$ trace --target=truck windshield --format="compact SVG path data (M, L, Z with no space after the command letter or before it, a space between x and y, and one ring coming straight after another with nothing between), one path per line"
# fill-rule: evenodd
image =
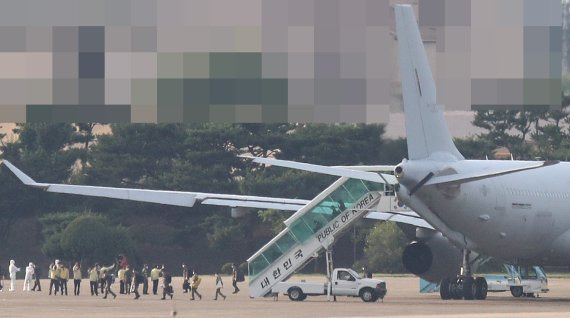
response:
M348 269L349 273L354 277L359 279L362 278L358 273L351 269Z

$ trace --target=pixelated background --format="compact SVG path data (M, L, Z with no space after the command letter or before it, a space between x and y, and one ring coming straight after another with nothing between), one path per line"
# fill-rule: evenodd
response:
M401 110L394 28L393 7L394 3L410 3L415 6L423 37L437 83L439 101L449 111L467 111L479 109L546 107L559 108L561 103L562 47L562 0L210 0L2 0L0 6L0 122L48 121L89 122L387 122L390 114Z

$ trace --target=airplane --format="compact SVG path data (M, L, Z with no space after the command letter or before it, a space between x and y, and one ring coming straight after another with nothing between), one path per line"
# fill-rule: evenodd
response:
M473 272L477 259L483 254L511 264L546 265L570 265L570 209L567 205L570 197L570 163L554 161L526 161L466 160L455 146L444 120L442 107L437 104L435 84L412 7L408 5L395 5L395 13L408 153L408 157L394 168L394 175L379 173L373 169L341 166L333 167L266 158L252 158L253 162L375 182L380 182L392 185L399 200L418 214L427 226L417 226L414 238L404 251L403 260L405 267L418 276L440 284L441 299L486 299L487 285L484 278L475 276ZM75 185L38 183L4 159L4 164L26 185L54 192L123 199L191 207L197 202L235 207L268 208L294 210L306 204L304 200L204 193L115 188Z

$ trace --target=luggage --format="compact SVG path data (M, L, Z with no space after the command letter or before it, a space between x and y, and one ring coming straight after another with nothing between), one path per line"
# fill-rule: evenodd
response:
M237 271L236 280L238 282L244 282L245 280L244 274L243 271L239 270Z

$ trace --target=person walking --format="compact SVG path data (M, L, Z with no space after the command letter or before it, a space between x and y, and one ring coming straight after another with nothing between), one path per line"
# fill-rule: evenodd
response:
M123 268L119 268L117 275L118 280L119 280L120 285L119 289L120 287L119 293L121 294L125 294L125 271L127 271Z
M166 299L166 295L170 296L170 299L174 298L173 297L173 289L171 285L172 281L172 278L169 272L167 272L163 266L162 270L163 284L163 296L160 300L165 300Z
M88 272L89 277L90 285L91 296L98 296L98 283L100 275L98 268L98 264L95 264Z
M183 291L183 293L188 293L190 289L190 285L189 281L190 277L190 274L188 266L184 263L182 265L183 272L182 270L183 283L183 287L182 285Z
M127 295L130 295L132 287L133 276L133 272L129 265L127 267L125 273L125 291Z
M143 285L143 293L144 295L148 295L148 290L149 268L147 264L144 264L142 269L141 272L141 273L143 277L142 283Z
M20 271L20 268L16 267L15 262L14 260L10 260L9 267L10 283L10 287L9 291L11 292L15 292L16 273Z
M82 278L81 267L80 263L78 262L77 261L73 267L74 290L74 294L75 296L79 296L80 292L80 286Z
M192 284L191 283L192 292L192 296L191 300L195 300L195 295L199 295L198 296L200 300L202 299L202 295L198 292L198 288L201 282L201 279L196 272L197 271L193 271Z
M105 274L100 266L98 266L99 278L99 282L101 294L103 294L105 291L106 280L105 279Z
M62 297L65 290L65 295L68 296L68 285L69 275L70 277L69 269L65 263L61 263L60 279L61 285L61 296L62 294Z
M232 285L234 288L233 294L237 294L240 290L237 285L238 280L239 282L243 281L243 272L242 274L235 263L233 263L232 266Z
M218 296L218 295L222 296L225 301L226 297L221 291L221 290L223 287L223 282L221 276L220 277L219 273L215 273L215 277L216 279L215 283L216 287L216 293L214 299L215 300L217 300Z
M103 272L105 283L105 293L103 299L107 298L108 294L112 295L114 300L116 298L116 294L112 291L111 287L113 283L114 279L114 276L111 271L115 266L115 264L111 265L113 266L107 267L102 267L101 270L102 274Z
M135 300L140 298L140 295L138 289L140 284L145 282L143 281L146 279L142 273L142 269L140 272L134 269L133 268L134 286L133 292L135 295ZM144 291L144 286L143 289Z
M57 266L53 262L49 267L48 276L50 280L49 293L49 295L51 295L53 290L55 296L59 290L59 283L57 280Z
M37 291L41 291L41 281L40 283L41 275L41 267L34 264L34 285L32 289L32 291L36 291L36 287L37 289Z
M157 295L158 289L158 285L159 279L161 275L161 270L159 267L159 265L156 265L155 268L152 269L150 273L150 277L153 284L152 288L153 294L153 295Z
M1 265L0 266L0 292L2 292L4 287L3 284L4 286L4 274L5 276L3 269Z
M32 282L34 273L34 265L31 261L28 266L25 269L25 275L23 291L30 291L32 286Z

